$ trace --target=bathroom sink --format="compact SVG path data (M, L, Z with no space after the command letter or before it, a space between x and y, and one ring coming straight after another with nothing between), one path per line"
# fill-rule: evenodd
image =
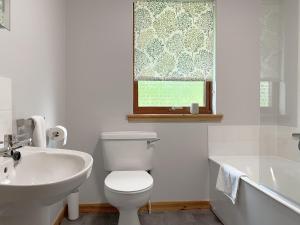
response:
M46 149L30 147L20 149L22 156L20 162L15 162L10 158L6 158L0 157L0 221L5 221L7 225L15 224L30 225L49 225L48 213L46 213L48 206L66 198L68 194L79 187L90 175L92 169L93 159L89 154L82 152L70 150L54 149Z

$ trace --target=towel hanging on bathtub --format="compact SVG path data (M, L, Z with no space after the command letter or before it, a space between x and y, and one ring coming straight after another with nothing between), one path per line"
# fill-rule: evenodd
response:
M234 205L236 202L239 186L239 182L241 177L247 176L246 174L229 165L225 164L224 164L220 166L219 172L216 185L217 190L221 191L222 192L231 200Z
M33 146L38 147L46 147L46 124L45 119L41 116L33 116L31 117L34 122L33 139L32 137L33 145Z

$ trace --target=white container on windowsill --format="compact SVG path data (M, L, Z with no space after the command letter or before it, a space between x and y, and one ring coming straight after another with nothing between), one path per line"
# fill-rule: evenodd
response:
M199 114L199 104L197 103L192 103L190 107L190 113L195 115L198 114Z

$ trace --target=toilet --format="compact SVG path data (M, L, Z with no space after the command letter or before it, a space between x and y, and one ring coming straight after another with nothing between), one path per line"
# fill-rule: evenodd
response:
M112 205L117 208L120 214L118 225L140 225L138 214L139 208L145 205L150 199L153 186L153 179L150 173L152 169L152 159L154 147L154 143L159 140L155 132L146 132L128 131L126 132L103 132L101 135L103 151L104 169L109 173L106 177L104 183L104 190L107 201Z

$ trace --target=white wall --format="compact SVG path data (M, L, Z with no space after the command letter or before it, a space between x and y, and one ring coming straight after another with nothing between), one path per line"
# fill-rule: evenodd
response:
M125 116L132 111L132 28L132 0L69 0L67 9L67 124L69 131L69 147L89 152L94 156L95 162L94 169L90 179L81 187L81 201L90 203L97 202L106 202L103 193L103 181L105 176L102 165L100 131L133 130L152 130L157 131L161 140L157 146L154 172L155 186L153 196L153 201L176 200L203 200L208 199L207 124L193 123L128 123ZM259 0L218 0L217 13L217 111L224 114L223 125L259 125Z
M11 31L0 30L0 76L5 76L12 79L13 102L13 112L14 118L26 118L34 114L44 115L48 121L48 125L52 126L59 123L64 125L65 117L65 71L66 67L65 40L66 36L65 27L66 1L62 0L28 0L24 1L11 1ZM53 208L53 215L55 215L58 208Z
M260 23L259 19L260 13L260 0L249 1L245 0L217 0L217 65L216 69L217 83L217 111L224 114L224 123L232 125L254 125L258 123L260 119L259 112L259 84L260 62L260 45L259 41L260 35Z
M0 97L0 141L4 141L4 135L12 132L12 96L11 79L7 78L0 77L0 88L1 92ZM0 148L3 148L3 144L1 145L0 143Z
M40 114L45 116L50 125L57 123L63 123L65 119L65 26L65 15L66 7L65 1L59 0L29 0L25 1L11 1L11 31L0 29L0 75L10 77L13 85L13 106L15 118L22 118L30 116L33 114Z

